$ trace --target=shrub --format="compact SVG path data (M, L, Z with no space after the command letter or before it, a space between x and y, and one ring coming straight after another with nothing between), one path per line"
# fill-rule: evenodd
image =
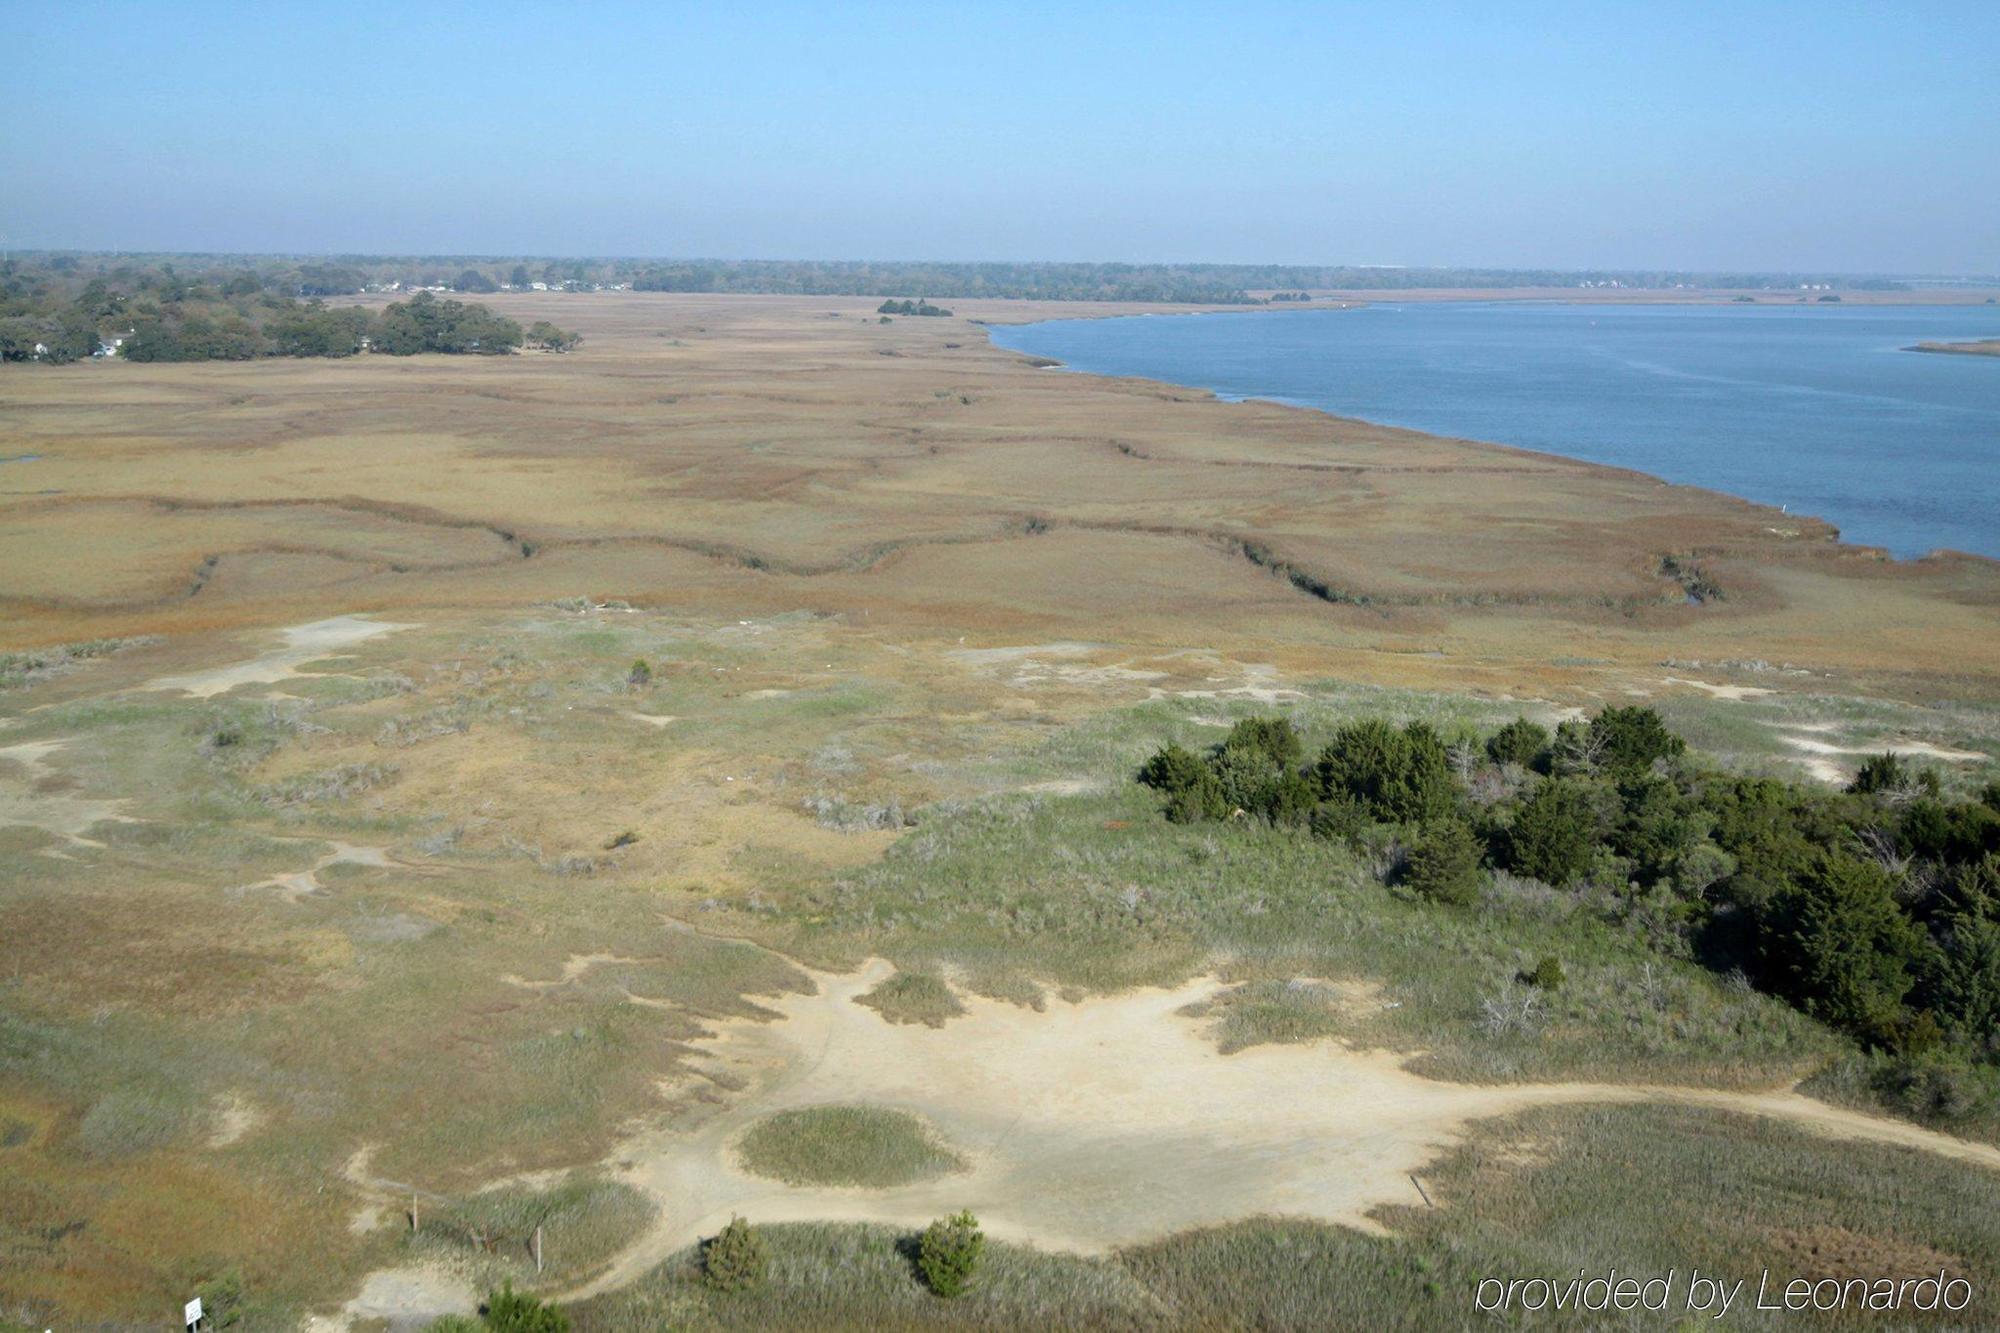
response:
M762 1236L741 1217L733 1217L729 1224L703 1247L703 1280L711 1287L724 1291L742 1291L761 1284L765 1278L769 1262L768 1248Z
M1409 887L1427 898L1458 906L1468 906L1477 900L1481 881L1481 845L1471 829L1462 821L1451 819L1435 821L1422 827L1408 848L1404 876Z
M628 684L634 687L644 687L650 684L653 677L653 670L643 657L635 660L628 672L627 680Z
M1366 806L1374 816L1385 821L1418 823L1445 816L1456 809L1462 792L1453 778L1445 745L1428 725L1414 722L1400 731L1377 719L1342 727L1318 759L1316 770L1323 794L1329 799L1344 795Z
M1319 802L1311 811L1308 817L1309 826L1314 836L1322 839L1352 842L1361 838L1372 825L1367 810L1343 794L1339 797Z
M509 1279L499 1291L490 1293L482 1316L487 1327L497 1333L569 1333L569 1319L560 1309L529 1294L515 1292Z
M1847 791L1856 794L1911 798L1921 795L1937 797L1941 790L1938 774L1928 769L1918 769L1892 751L1869 757L1864 761Z
M482 1333L486 1326L478 1319L468 1316L456 1314L450 1314L435 1320L425 1326L425 1333Z
M1604 767L1616 773L1626 774L1642 772L1650 768L1656 759L1678 756L1685 752L1685 742L1668 730L1657 712L1647 706L1605 708L1590 722L1589 734Z
M1566 973L1559 959L1552 955L1542 958L1533 969L1521 973L1519 979L1524 984L1543 990L1559 990L1566 982Z
M933 1221L923 1234L919 1243L918 1263L926 1282L934 1293L945 1298L955 1298L967 1288L983 1252L984 1238L976 1219L970 1211L963 1211L955 1215Z
M1140 783L1170 795L1193 787L1210 775L1209 767L1199 756L1171 742L1151 756L1139 770L1138 779Z
M1269 766L1287 768L1297 765L1302 757L1302 742L1288 718L1280 717L1251 717L1238 721L1222 744L1222 751L1226 754L1239 751L1260 756Z
M1513 763L1525 768L1532 768L1542 759L1550 741L1548 730L1522 717L1503 726L1487 741L1486 752L1493 762L1502 764Z
M1505 837L1508 868L1521 875L1561 887L1583 876L1589 868L1597 836L1597 822L1589 791L1580 783L1566 778L1544 781L1520 807Z
M1892 1031L1911 983L1908 965L1920 946L1919 934L1896 906L1888 876L1878 865L1841 853L1817 852L1802 879L1774 898L1761 942L1766 971L1774 985L1804 1011L1878 1044Z

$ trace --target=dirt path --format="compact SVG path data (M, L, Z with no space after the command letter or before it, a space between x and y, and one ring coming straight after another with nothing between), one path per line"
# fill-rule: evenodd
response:
M146 684L145 689L178 691L197 698L209 698L246 684L275 684L300 675L298 668L315 660L341 655L344 650L377 636L414 626L373 620L353 615L344 615L281 630L286 645L266 652L251 660L186 674L163 677Z
M879 960L846 977L815 974L819 992L763 1001L782 1015L780 1022L726 1021L706 1043L708 1072L744 1080L747 1091L697 1130L647 1134L620 1149L621 1177L659 1202L661 1221L572 1299L622 1286L739 1213L757 1222L827 1219L913 1225L968 1206L996 1238L1093 1254L1189 1228L1268 1213L1314 1218L1371 1231L1381 1229L1367 1214L1381 1203L1418 1200L1409 1176L1461 1138L1470 1122L1546 1105L1666 1101L1777 1118L1826 1135L1915 1147L2000 1171L2000 1150L1820 1103L1791 1091L1749 1092L1583 1083L1485 1086L1438 1082L1409 1072L1398 1054L1352 1051L1334 1043L1257 1047L1223 1056L1197 1021L1178 1012L1220 989L1214 979L1033 1010L966 995L967 1014L940 1029L888 1023L853 1000L892 971ZM751 1123L778 1110L840 1102L888 1106L922 1115L972 1164L960 1175L893 1189L791 1187L747 1174L736 1165L733 1144Z

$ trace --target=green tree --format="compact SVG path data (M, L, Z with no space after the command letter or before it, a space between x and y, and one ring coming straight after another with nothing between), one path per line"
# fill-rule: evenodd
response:
M1288 767L1298 764L1302 756L1302 743L1290 720L1280 716L1243 718L1235 724L1221 745L1224 752L1241 751L1261 756L1265 762L1275 766Z
M1656 711L1642 706L1606 708L1591 720L1589 731L1593 744L1598 748L1600 764L1611 772L1623 775L1642 772L1650 768L1656 759L1678 756L1686 751L1685 741L1669 731Z
M1481 866L1482 845L1470 827L1459 819L1439 819L1422 826L1408 848L1404 880L1410 888L1427 898L1456 906L1468 906L1477 901L1483 877Z
M983 1254L984 1237L973 1214L968 1210L934 1221L923 1233L919 1243L918 1263L925 1279L932 1291L941 1297L952 1298L961 1294L969 1284Z
M1547 730L1523 717L1518 717L1494 733L1487 741L1486 750L1493 762L1502 764L1511 763L1526 768L1533 768L1543 756L1549 744L1550 737Z
M741 1217L733 1217L729 1224L703 1248L703 1280L710 1286L723 1291L742 1291L759 1285L765 1280L769 1261L768 1249L763 1237Z
M1554 778L1541 782L1515 813L1504 837L1507 866L1516 873L1559 886L1567 885L1587 873L1598 835L1598 820L1590 789L1575 779Z
M1329 799L1344 795L1364 805L1376 818L1393 822L1419 823L1449 815L1457 809L1462 794L1452 775L1446 747L1429 726L1415 721L1400 731L1377 719L1343 726L1319 757L1315 770L1324 796Z
M1921 937L1895 903L1889 878L1879 866L1841 852L1816 851L1801 880L1773 899L1761 941L1766 972L1774 986L1806 1012L1871 1041L1881 1042L1893 1030L1912 982L1909 965L1920 949Z

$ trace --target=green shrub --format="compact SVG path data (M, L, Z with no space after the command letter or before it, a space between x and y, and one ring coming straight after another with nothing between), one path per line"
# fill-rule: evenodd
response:
M1841 853L1817 852L1802 879L1773 899L1761 941L1766 971L1773 984L1804 1011L1871 1042L1882 1043L1895 1024L1912 983L1909 966L1920 945L1919 933L1897 907L1888 875L1878 865Z
M1433 729L1421 722L1411 723L1400 731L1379 720L1368 720L1341 728L1319 758L1315 769L1325 798L1345 796L1363 804L1378 820L1418 823L1446 816L1457 808L1462 794L1452 774L1446 748Z
M1286 768L1298 765L1302 756L1302 742L1288 718L1281 717L1250 717L1237 721L1220 748L1226 754L1240 751L1260 756L1268 766Z
M1533 969L1523 972L1519 979L1525 984L1544 990L1559 990L1567 980L1565 971L1558 957L1550 955L1542 958Z
M1516 812L1505 837L1509 870L1561 887L1581 878L1589 869L1598 834L1598 822L1588 789L1576 780L1558 778L1542 782Z
M497 1333L569 1333L569 1318L557 1307L528 1294L515 1292L509 1279L499 1291L490 1293L482 1316L487 1327Z
M628 672L627 680L628 684L636 688L643 688L651 683L653 676L653 671L648 662L643 658L637 658L633 663Z
M762 1236L741 1217L733 1217L729 1224L703 1247L702 1280L715 1289L732 1292L746 1290L762 1283L766 1277L769 1261L768 1248Z
M1445 819L1422 826L1408 847L1404 879L1410 888L1429 899L1464 907L1477 901L1482 880L1481 861L1482 846L1470 827L1458 819Z
M1176 744L1170 743L1152 755L1140 769L1136 779L1142 784L1169 795L1189 789L1212 775L1208 764L1199 756Z
M963 1211L955 1215L933 1221L920 1239L918 1258L920 1270L932 1291L941 1297L954 1298L967 1288L983 1252L984 1238L976 1219L970 1211Z
M1547 730L1523 717L1519 717L1501 728L1487 741L1486 752L1492 761L1499 764L1512 763L1525 768L1533 768L1542 759L1551 739Z
M1606 708L1590 721L1589 737L1598 754L1599 763L1612 773L1629 774L1644 772L1658 759L1679 756L1685 752L1685 742L1666 728L1663 720L1655 710L1642 706Z

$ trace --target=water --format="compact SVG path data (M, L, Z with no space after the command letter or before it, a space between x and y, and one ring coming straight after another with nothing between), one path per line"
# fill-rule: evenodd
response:
M1501 442L1644 471L1676 482L1704 486L1829 520L1851 541L1883 546L1903 558L1946 547L2000 558L2000 358L1908 353L1915 342L2000 338L2000 306L1621 306L1496 302L1376 304L1365 308L1054 321L991 330L995 343L1093 373L1141 376L1209 388L1225 396L1268 398L1437 434Z

